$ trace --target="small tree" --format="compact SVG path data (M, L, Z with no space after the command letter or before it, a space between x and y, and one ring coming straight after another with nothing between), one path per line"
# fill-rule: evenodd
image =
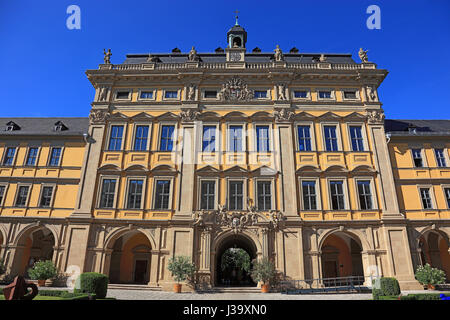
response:
M238 269L239 270L243 270L249 273L251 266L251 262L250 257L246 251L240 248L228 248L222 256L221 265L221 269L224 270L229 267Z
M56 268L51 260L47 260L45 261L39 261L34 264L33 267L28 270L28 273L32 280L46 280L55 277L57 273L57 269Z
M195 266L191 261L190 263L190 258L186 256L175 256L170 259L168 265L168 269L172 274L172 275L177 282L178 283L192 277L195 271Z
M431 267L428 263L424 265L426 266L419 266L416 271L415 276L416 279L423 285L435 285L444 283L446 278L445 272L439 269Z
M276 275L275 267L273 263L266 257L257 262L256 258L253 262L253 268L250 273L250 274L252 278L255 282L262 282L263 284L267 284L271 281L273 280Z

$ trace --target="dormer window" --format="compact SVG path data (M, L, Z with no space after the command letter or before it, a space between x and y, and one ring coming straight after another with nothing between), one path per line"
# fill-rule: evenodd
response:
M6 124L6 128L5 131L9 131L20 130L20 128L15 122L11 121Z
M63 131L68 130L68 126L67 128L61 121L59 121L54 124L54 131L58 132L59 131Z

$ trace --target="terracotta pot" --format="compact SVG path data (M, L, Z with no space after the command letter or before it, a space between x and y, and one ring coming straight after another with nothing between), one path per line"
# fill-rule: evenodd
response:
M267 284L263 284L261 287L261 292L264 293L268 293L269 291L269 285Z
M429 290L435 290L435 286L431 284L427 284L428 291Z
M44 287L45 285L46 280L38 280L38 286L40 287Z
M182 284L177 284L179 283L175 284L174 285L174 292L177 293L181 293Z

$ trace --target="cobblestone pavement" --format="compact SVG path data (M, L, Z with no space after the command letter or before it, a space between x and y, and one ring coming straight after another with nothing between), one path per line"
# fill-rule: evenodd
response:
M296 294L289 295L278 293L195 293L176 293L159 291L139 290L131 290L109 289L107 296L122 300L372 300L372 294L326 294L304 295Z

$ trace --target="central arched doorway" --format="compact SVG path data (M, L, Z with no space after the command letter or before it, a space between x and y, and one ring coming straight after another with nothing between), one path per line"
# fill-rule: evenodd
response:
M257 285L250 277L250 271L252 266L252 262L257 256L257 249L252 240L243 235L233 234L222 240L216 252L215 271L216 269L215 284L217 286L255 286ZM242 265L248 265L245 267Z
M146 235L141 232L135 230L126 233L115 240L112 250L109 271L110 283L117 284L123 283L134 284L148 284L150 279L151 246L150 242Z
M322 277L323 279L330 278L353 277L363 277L364 275L361 251L362 253L362 246L358 238L343 232L335 232L335 233L328 235L323 242L321 249ZM324 280L324 286L332 285L335 282L331 280L328 281ZM361 283L365 281L361 278Z
M428 263L433 267L443 270L446 274L447 283L450 279L450 261L449 244L443 234L433 231L429 231L420 237L419 241L419 245L421 249L421 256L422 264Z

